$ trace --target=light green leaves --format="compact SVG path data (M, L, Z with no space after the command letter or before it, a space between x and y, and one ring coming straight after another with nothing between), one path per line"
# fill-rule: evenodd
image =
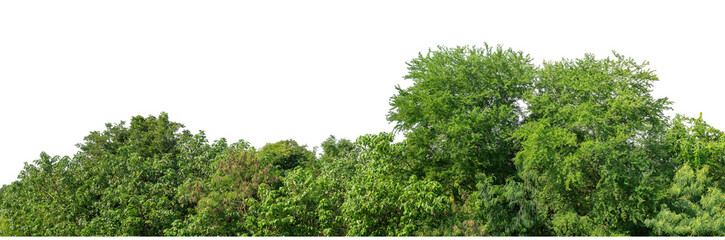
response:
M385 164L370 163L355 180L358 184L353 185L347 193L345 202L342 206L342 212L349 227L348 235L355 236L406 236L430 233L440 225L450 210L449 198L444 195L442 187L439 183L428 180L418 180L414 176L406 181L388 173Z
M703 166L709 166L710 177L717 181L723 181L725 178L725 136L723 132L707 124L701 116L697 119L685 117L681 115L677 115L672 122L672 126L667 132L664 141L674 158L676 166L683 164L688 164L696 168L700 168Z
M461 47L451 48L441 47L424 55L420 55L408 63L409 74L404 77L413 81L414 85L405 89L398 87L398 93L391 98L391 109L388 115L388 120L396 123L395 130L404 132L406 137L406 158L412 172L418 176L441 182L450 196L458 198L458 192L472 190L475 186L475 175L480 172L502 176L496 180L501 182L515 171L511 160L514 153L514 145L506 139L520 123L522 119L520 102L529 90L534 78L534 68L529 57L522 52L485 45L481 47Z
M666 122L662 112L669 107L666 99L655 99L650 95L652 82L658 79L646 67L646 63L640 64L615 53L615 59L596 59L592 54L580 59L546 62L539 71L530 95L526 95L529 113L524 125L516 130L512 137L522 144L514 160L525 191L531 193L538 212L546 214L545 221L551 221L550 230L558 234L610 234L618 232L628 232L633 235L642 230L642 222L652 207L643 207L652 202L656 192L649 187L651 180L651 161L646 144L659 134ZM586 219L588 223L603 231L571 225L578 218Z
M684 165L677 172L671 186L667 191L668 197L668 203L662 206L662 210L652 219L646 221L647 225L652 227L654 235L663 235L700 236L725 236L725 196L722 190L714 186L708 176L708 166L696 171L688 165Z

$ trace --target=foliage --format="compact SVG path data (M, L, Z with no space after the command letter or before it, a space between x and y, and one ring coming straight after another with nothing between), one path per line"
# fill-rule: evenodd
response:
M527 100L529 104L529 115L526 123L512 135L522 146L515 159L521 186L518 190L530 194L535 203L537 215L543 215L541 220L548 222L548 233L564 234L607 235L621 233L638 235L647 233L642 224L645 218L654 211L655 190L653 184L650 153L644 146L652 136L657 136L665 124L663 111L668 108L668 99L655 99L650 95L652 82L658 79L646 67L647 63L640 64L615 53L615 58L596 60L593 55L587 55L582 59L546 63L540 71L539 78ZM574 222L594 224L583 232L576 230L583 228L569 224Z
M335 136L331 136L320 144L323 150L323 157L330 158L338 158L343 157L347 154L351 152L355 147L354 143L349 140L342 138L344 139L336 140Z
M49 235L78 235L78 223L77 218L82 217L83 206L74 199L73 188L79 184L77 180L73 178L74 167L69 157L51 157L43 152L33 165L26 164L17 181L8 186L3 187L2 194L3 223L4 234L32 236Z
M407 179L392 165L384 160L391 154L395 154L401 145L392 144L392 134L386 133L375 135L368 135L360 137L356 142L363 150L359 157L364 164L353 179L354 184L350 186L342 206L342 213L349 227L348 236L406 236L419 234L435 230L450 210L450 203L444 192L440 183L429 180L418 180L414 175Z
M96 131L85 137L85 142L78 145L81 151L72 158L51 157L44 153L32 165L27 163L20 175L20 180L3 189L2 208L6 214L13 235L41 236L112 235L160 235L174 220L182 218L188 211L175 201L175 188L191 175L200 175L209 171L202 168L226 145L223 140L213 146L208 146L203 132L194 136L187 131L179 132L183 125L169 121L166 112L157 117L133 117L129 128L122 122L118 124L106 124L106 130L102 132Z
M725 134L721 131L707 124L703 119L701 114L697 119L685 117L681 115L677 115L672 122L671 126L668 130L663 141L669 150L671 158L674 159L668 169L676 169L684 164L688 164L694 168L698 169L708 165L709 177L716 182L721 182L725 180Z
M4 214L0 214L0 236L10 236L15 235L10 232L10 228L8 220L4 217Z
M531 193L524 187L522 183L510 180L505 185L499 185L493 184L493 179L482 174L478 176L477 190L468 200L472 208L471 215L472 219L476 219L484 223L483 230L493 235L537 235L548 234L543 223L541 214L537 211L538 199L534 199Z
M701 169L696 171L689 166L689 164L684 164L677 172L671 186L667 191L669 201L663 206L661 211L652 219L646 221L647 225L652 227L654 234L661 235L700 236L725 236L725 213L722 208L725 208L725 194L721 189L714 187L708 175L709 166L706 166Z
M473 190L475 186L475 175L480 172L500 176L497 180L501 182L514 173L515 169L511 160L515 153L515 145L506 138L520 125L522 107L519 103L531 85L534 77L534 68L529 57L521 52L486 45L482 48L470 47L459 47L453 48L439 47L437 51L430 51L425 56L421 54L415 59L408 63L409 74L404 77L413 81L414 85L405 89L396 86L398 93L391 98L391 109L388 115L388 120L396 123L395 129L405 133L411 170L417 175L441 182L452 196L457 196L458 190Z
M266 188L260 190L262 197L261 203L253 208L256 214L256 230L255 235L318 236L335 236L346 235L347 227L343 220L340 207L345 202L345 194L350 184L351 177L355 175L360 164L351 155L355 145L347 139L337 140L333 135L322 143L324 154L319 160L305 163L302 167L289 171L282 181L282 186L277 190Z
M485 45L481 47L440 47L410 61L406 78L414 83L405 89L398 86L387 119L395 124L394 131L363 135L352 141L331 136L321 143L321 155L290 139L264 145L259 151L243 139L229 145L224 138L209 143L203 131L192 135L182 124L170 121L167 114L132 117L130 123L106 124L102 131L93 131L78 144L79 151L73 156L52 156L42 152L39 159L25 165L15 182L0 188L0 236L430 236L480 236L555 235L560 236L667 235L700 236L725 235L725 134L699 118L663 115L671 103L665 98L654 98L651 93L656 76L646 65L615 53L613 58L598 59L588 54L581 58L546 62L536 67L524 52ZM395 133L404 133L405 139L395 142Z
M216 172L205 181L188 181L179 188L180 201L195 206L195 213L183 222L178 221L174 222L174 227L166 231L166 235L180 235L185 236L192 235L215 236L237 236L250 234L246 220L250 208L260 199L258 190L261 185L274 185L280 180L271 165L265 165L256 156L253 151L248 150L249 145L245 142L238 142L230 147L216 162Z
M176 189L187 176L179 174L180 166L184 166L180 151L177 147L183 138L193 138L188 131L178 133L183 125L169 121L167 113L163 113L158 117L150 116L146 118L139 116L133 117L129 128L123 127L123 123L114 126L107 123L107 130L102 133L93 132L86 138L86 142L78 146L84 151L77 156L83 169L88 200L91 204L91 210L94 214L82 231L80 235L125 235L138 236L161 235L164 229L169 227L174 220L181 218L184 212L174 200Z
M282 170L287 170L292 169L310 160L314 159L315 153L307 150L305 146L299 146L297 142L293 140L285 140L274 143L269 143L262 147L258 154L260 159L267 164L270 164Z

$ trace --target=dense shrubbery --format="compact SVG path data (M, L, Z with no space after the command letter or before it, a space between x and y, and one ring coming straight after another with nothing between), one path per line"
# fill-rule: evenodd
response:
M486 46L482 47L440 48L411 60L406 78L415 82L410 88L400 88L392 98L388 120L396 124L394 132L364 135L353 141L331 137L323 142L321 155L290 139L268 144L259 150L242 140L229 145L224 138L210 143L202 132L193 135L180 124L169 121L168 115L132 117L130 124L107 124L105 130L90 133L78 146L81 150L71 158L45 154L22 170L17 181L0 188L0 236L96 236L100 235L167 236L388 235L392 236L437 235L725 235L725 135L702 120L679 115L671 119L662 114L670 105L667 99L656 99L649 93L657 77L646 66L614 53L614 58L598 59L589 54L580 59L553 61L536 67L524 53ZM407 139L397 143L392 140L395 132L403 133Z

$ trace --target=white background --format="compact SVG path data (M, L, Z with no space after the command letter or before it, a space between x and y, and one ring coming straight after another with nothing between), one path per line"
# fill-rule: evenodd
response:
M582 57L586 52L607 58L613 50L641 61L648 60L660 78L653 89L655 97L668 97L675 102L673 112L697 117L702 111L706 122L725 130L723 83L725 8L716 1L586 1L312 1L185 1L181 0L65 1L3 0L0 5L0 185L15 180L24 163L37 159L41 150L53 155L74 155L76 146L90 131L103 130L106 122L128 121L135 115L157 115L163 111L168 112L172 121L180 122L193 132L204 130L211 141L225 136L231 143L241 138L258 147L284 139L293 139L310 147L318 145L331 134L353 140L359 135L392 130L385 118L396 84L405 86L406 62L436 46L499 44L530 54L538 65L545 60Z

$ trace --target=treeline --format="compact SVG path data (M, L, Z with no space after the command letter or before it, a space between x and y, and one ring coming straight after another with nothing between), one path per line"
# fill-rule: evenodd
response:
M598 59L591 55L534 65L528 55L518 51L485 45L480 47L437 48L408 62L410 87L400 89L390 100L391 109L386 119L396 124L394 131L364 135L353 141L331 137L321 143L321 154L288 139L256 149L242 140L230 144L224 139L210 142L202 132L192 134L181 124L170 121L168 115L132 117L130 123L106 124L106 130L89 133L79 145L79 152L71 157L50 156L42 152L39 160L26 164L17 181L0 188L0 234L14 236L271 236L288 235L319 236L508 235L725 235L725 135L699 118L667 117L663 112L671 108L669 100L651 96L652 84L658 78L646 65L614 53L614 58ZM395 132L406 135L402 142L393 142Z

